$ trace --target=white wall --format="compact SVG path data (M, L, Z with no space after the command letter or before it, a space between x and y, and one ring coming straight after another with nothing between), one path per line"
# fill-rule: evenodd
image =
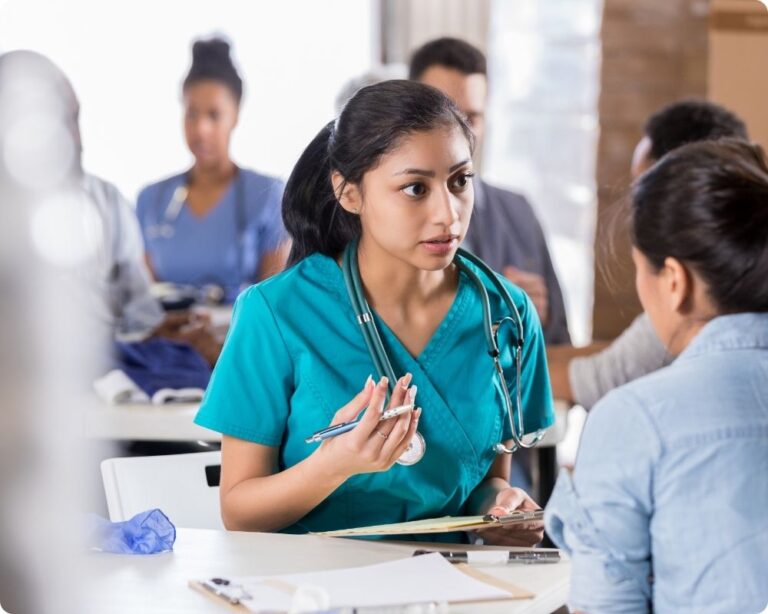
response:
M346 80L370 68L375 50L375 0L220 0L214 3L201 0L134 0L128 3L105 0L0 0L0 52L21 48L37 50L53 59L69 76L80 99L85 168L117 184L131 200L143 184L184 169L192 160L183 142L180 86L191 61L191 40L220 32L229 38L246 87L239 128L233 139L233 155L237 163L286 178L302 149L326 121L333 118L333 99Z

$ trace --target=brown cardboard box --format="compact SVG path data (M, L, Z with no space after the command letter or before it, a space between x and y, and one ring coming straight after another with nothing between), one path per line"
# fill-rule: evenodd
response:
M731 109L746 121L751 139L768 148L768 8L757 0L713 0L709 22L708 98Z

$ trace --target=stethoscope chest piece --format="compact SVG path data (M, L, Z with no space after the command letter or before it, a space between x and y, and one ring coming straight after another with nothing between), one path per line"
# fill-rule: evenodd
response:
M406 449L396 462L401 465L408 466L413 465L420 461L424 455L426 450L426 443L422 434L417 431L413 436L407 448Z

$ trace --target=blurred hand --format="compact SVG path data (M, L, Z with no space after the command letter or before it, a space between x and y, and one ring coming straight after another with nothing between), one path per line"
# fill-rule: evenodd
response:
M542 326L546 326L548 319L548 291L545 279L538 274L522 271L512 266L506 266L503 271L504 276L513 283L525 291L531 299L540 319Z
M417 429L421 410L417 409L388 420L380 422L386 396L388 383L387 378L382 378L377 385L370 379L361 392L337 412L330 425L355 420L363 409L367 408L359 424L347 433L325 440L317 450L318 461L325 464L329 472L346 478L362 473L383 472L392 467L408 446ZM388 407L394 407L415 402L416 386L410 387L411 373L398 380Z
M543 540L544 532L544 524L542 520L516 523L501 527L496 527L477 531L486 544L512 546L531 547ZM486 513L498 516L506 515L514 511L531 511L541 509L522 489L511 487L499 492L493 505Z
M212 367L216 362L223 346L221 337L211 325L209 315L186 310L184 311L175 311L167 313L164 320L153 333L156 336L186 343L195 349Z

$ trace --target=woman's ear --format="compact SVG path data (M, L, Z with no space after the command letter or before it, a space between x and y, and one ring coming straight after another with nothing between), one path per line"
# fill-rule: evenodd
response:
M661 273L663 280L670 309L675 312L681 314L687 313L691 308L691 301L693 289L693 281L690 272L687 267L678 260L671 257L667 257L664 262L663 270Z
M337 171L333 171L331 178L334 193L339 203L348 213L359 214L362 206L362 200L360 192L357 185L346 181L342 175Z

